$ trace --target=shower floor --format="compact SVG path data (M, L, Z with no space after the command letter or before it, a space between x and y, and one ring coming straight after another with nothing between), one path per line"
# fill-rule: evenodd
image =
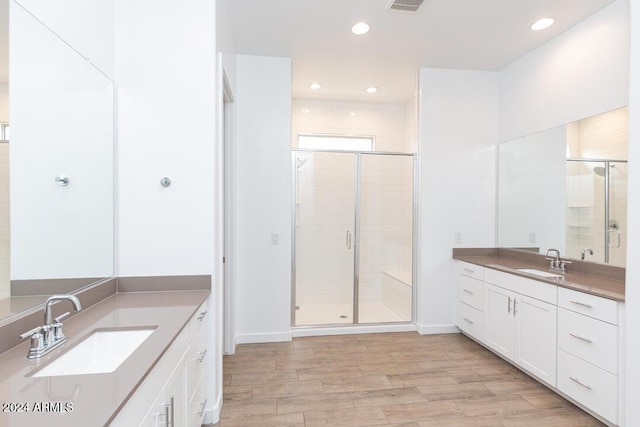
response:
M309 304L300 306L296 313L296 326L324 325L331 324L353 324L353 313L352 304ZM372 302L359 304L359 323L378 323L404 322L412 320L402 317L382 302Z

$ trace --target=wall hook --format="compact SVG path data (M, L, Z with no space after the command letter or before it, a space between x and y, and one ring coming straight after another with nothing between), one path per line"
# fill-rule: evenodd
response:
M69 178L66 176L57 176L55 179L55 181L58 185L63 186L67 186L69 183Z
M171 179L167 177L163 177L162 179L161 177L160 184L165 188L170 186L171 184Z

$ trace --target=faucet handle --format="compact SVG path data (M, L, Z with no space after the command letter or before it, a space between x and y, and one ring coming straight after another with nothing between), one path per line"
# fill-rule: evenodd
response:
M62 320L70 315L70 312L66 312L55 318L54 319L54 323L60 323L61 321Z
M33 337L34 335L41 334L43 329L43 327L42 326L38 326L33 329L20 335L20 339L23 339L29 337Z

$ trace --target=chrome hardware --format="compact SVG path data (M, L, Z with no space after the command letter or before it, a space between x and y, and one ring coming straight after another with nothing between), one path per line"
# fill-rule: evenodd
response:
M576 334L570 333L569 335L575 338L586 342L591 344L592 342L593 341L589 339Z
M347 249L352 249L352 236L350 231L348 229L346 232L346 245Z
M207 349L204 350L204 351L197 353L201 356L196 359L199 363L202 363L207 353Z
M571 300L570 303L574 304L587 308L592 308L593 306L588 304L577 301L575 301Z
M67 176L57 176L55 177L55 181L58 185L62 186L66 186L68 185L70 180L69 179Z
M163 177L162 179L161 177L160 184L165 188L170 186L172 181L171 180L169 177Z
M201 407L200 411L199 411L195 414L199 417L201 417L204 415L204 411L205 411L208 400L206 398L201 404L200 402Z
M475 323L471 320L466 318L463 318L463 320L470 324L474 324Z
M81 311L81 304L77 297L70 295L54 295L46 300L44 312L44 325L35 328L21 335L21 339L31 336L31 343L27 358L30 359L36 359L50 352L68 340L64 335L61 321L71 313L67 312L52 320L52 302L66 300L71 301L77 311Z
M546 251L546 257L545 259L550 261L549 270L557 271L563 274L566 273L566 266L572 262L560 259L560 254L559 250L551 248ZM548 254L555 252L555 257L551 258Z
M463 289L463 293L464 292L470 295L472 295L475 293L472 291L467 289Z
M591 390L593 388L589 385L584 383L578 379L571 377L568 378L583 387L589 389L587 390Z
M474 270L472 269L467 268L463 268L463 272L464 271L468 273L473 274L474 272Z
M585 257L587 252L591 255L593 255L594 254L593 249L587 248L583 248L581 252L581 260L585 260Z
M514 316L515 316L517 312L516 307L517 302L515 298L513 300L513 312Z
M198 315L197 320L202 321L206 315L208 311L206 310L202 312L201 312L199 316Z
M508 313L512 312L511 311L511 297L508 297Z

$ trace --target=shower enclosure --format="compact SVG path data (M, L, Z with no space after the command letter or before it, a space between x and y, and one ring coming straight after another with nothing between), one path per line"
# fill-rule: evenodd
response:
M627 199L627 162L619 160L599 160L567 159L567 209L566 250L569 257L580 259L584 254L584 260L608 263L619 266L624 266L626 257Z
M293 150L294 190L293 310L291 323L295 326L346 325L380 323L411 322L413 314L413 284L414 158L413 154L304 150Z

